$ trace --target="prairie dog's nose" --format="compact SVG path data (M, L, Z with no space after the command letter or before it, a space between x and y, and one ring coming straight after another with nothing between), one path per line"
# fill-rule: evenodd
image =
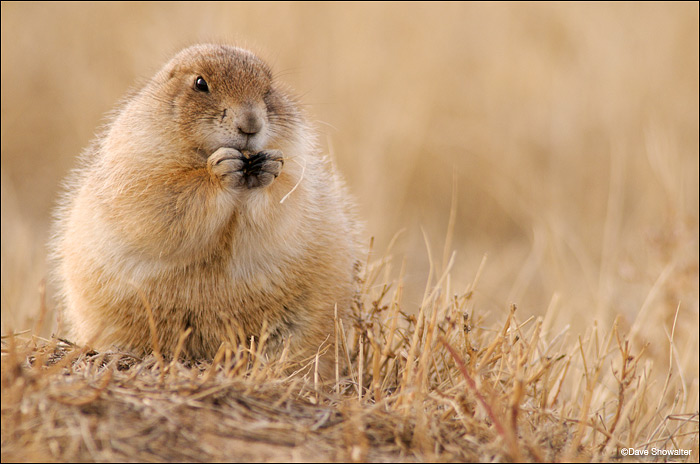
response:
M261 116L257 114L257 112L253 110L247 110L242 113L237 122L238 130L242 133L246 135L252 135L256 134L262 130L263 124L263 120Z

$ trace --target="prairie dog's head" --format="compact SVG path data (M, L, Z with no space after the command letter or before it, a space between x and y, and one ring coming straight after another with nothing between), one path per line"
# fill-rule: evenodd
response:
M253 53L236 47L223 45L197 45L185 49L179 53L155 76L146 95L154 98L151 103L158 105L160 115L164 110L170 119L166 127L173 127L180 139L190 147L207 155L222 147L227 147L254 152L277 145L288 139L298 139L304 127L296 103L275 85L270 68Z

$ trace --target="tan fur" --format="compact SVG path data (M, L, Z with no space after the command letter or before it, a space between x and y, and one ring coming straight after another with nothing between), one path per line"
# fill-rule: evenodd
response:
M152 309L161 351L172 353L183 330L192 328L183 352L194 359L213 357L223 341L231 341L231 334L259 337L264 320L270 329L269 353L278 354L285 339L290 338L291 354L297 358L313 355L324 341L333 342L334 306L345 316L351 303L359 254L357 228L345 189L328 162L316 152L315 137L296 104L274 81L268 67L252 53L235 47L219 45L197 45L181 51L123 105L107 129L83 155L82 162L67 183L67 192L57 212L52 248L61 305L75 341L102 349L117 347L147 354L152 348L146 304ZM284 162L268 166L270 185L249 189L235 183L233 160L224 158L235 150L280 150ZM240 132L247 118L262 121L262 129L250 137ZM198 91L193 84L199 75L207 81L209 92Z

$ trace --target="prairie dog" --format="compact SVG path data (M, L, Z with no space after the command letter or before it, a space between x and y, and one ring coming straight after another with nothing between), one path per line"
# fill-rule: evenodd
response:
M230 336L259 337L265 320L269 331L268 354L278 355L287 338L293 359L314 355L324 342L333 343L335 306L341 318L348 313L354 293L359 254L358 228L349 196L328 160L318 154L314 132L306 122L295 100L276 83L268 66L250 51L226 45L197 45L182 50L120 107L104 133L82 154L80 166L69 177L65 194L57 210L51 246L60 303L74 341L101 349L117 347L147 354L152 348L147 309L153 313L160 351L173 354L181 333L191 327L182 354L195 359L212 359L223 341L232 341Z

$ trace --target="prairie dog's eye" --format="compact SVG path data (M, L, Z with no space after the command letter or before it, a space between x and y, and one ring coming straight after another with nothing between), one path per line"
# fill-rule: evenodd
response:
M195 80L195 88L197 91L204 92L208 92L209 90L208 85L204 78L200 76L198 76Z

